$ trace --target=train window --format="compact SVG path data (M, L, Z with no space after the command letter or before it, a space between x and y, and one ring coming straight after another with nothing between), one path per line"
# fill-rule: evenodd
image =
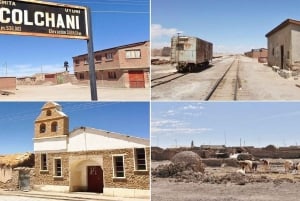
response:
M184 50L184 44L178 44L177 45L176 44L177 50Z

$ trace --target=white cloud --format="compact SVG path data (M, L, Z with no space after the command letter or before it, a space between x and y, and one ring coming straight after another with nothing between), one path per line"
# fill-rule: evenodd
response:
M192 104L194 105L191 104L186 106L185 107L184 105L183 110L202 110L205 108L202 106L197 104L197 105Z
M151 27L151 37L152 39L159 38L163 36L167 36L170 37L177 34L178 33L182 33L184 32L177 30L179 29L173 28L165 28L161 26L163 25L157 24L152 24Z
M188 122L181 121L177 120L172 120L168 119L170 120L152 120L151 125L151 134L167 135L182 134L197 134L208 131L210 131L213 129L207 128L194 128L190 127Z

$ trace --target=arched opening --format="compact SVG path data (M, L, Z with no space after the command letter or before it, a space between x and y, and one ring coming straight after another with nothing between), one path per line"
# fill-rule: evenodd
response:
M103 170L100 164L97 162L93 160L83 160L75 162L70 166L70 191L73 192L92 192L103 193L104 183Z
M51 132L57 132L58 126L57 122L55 121L56 122L52 122L51 127Z
M40 123L40 133L45 133L46 131L46 126L43 122L41 125Z

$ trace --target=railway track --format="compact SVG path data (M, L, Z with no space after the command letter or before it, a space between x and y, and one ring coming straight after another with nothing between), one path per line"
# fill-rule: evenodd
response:
M217 81L207 95L204 100L208 101L209 100L238 100L238 93L242 86L241 85L241 80L239 74L239 59L235 58L233 61L223 74L220 79L217 80Z
M157 86L168 83L172 81L182 77L186 75L187 74L183 74L175 72L176 73L173 73L166 75L156 78L152 79L151 82L151 88L157 87Z

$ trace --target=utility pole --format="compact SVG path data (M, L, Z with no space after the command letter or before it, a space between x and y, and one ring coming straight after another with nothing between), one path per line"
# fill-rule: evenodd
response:
M5 62L5 76L7 76L7 62Z
M3 65L4 71L4 75L7 76L7 62L4 62Z

